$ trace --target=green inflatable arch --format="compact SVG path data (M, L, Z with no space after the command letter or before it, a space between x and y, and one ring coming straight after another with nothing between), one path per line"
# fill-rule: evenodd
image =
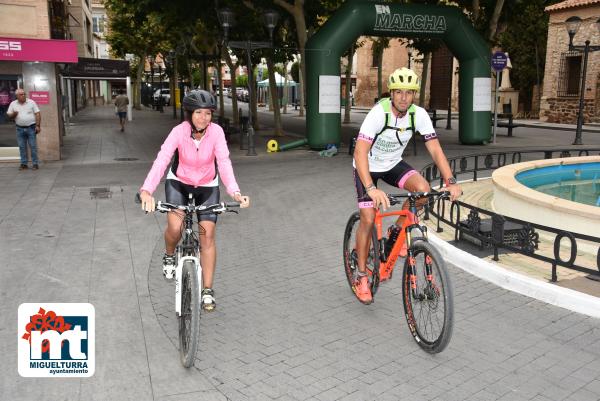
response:
M309 146L314 149L320 149L331 143L339 144L341 139L340 126L341 122L340 105L341 90L340 71L340 57L359 36L417 37L440 38L447 46L460 63L459 80L459 137L462 144L483 144L489 142L491 135L491 98L490 51L486 43L459 9L455 7L378 3L367 0L348 0L306 44L307 96L307 138Z

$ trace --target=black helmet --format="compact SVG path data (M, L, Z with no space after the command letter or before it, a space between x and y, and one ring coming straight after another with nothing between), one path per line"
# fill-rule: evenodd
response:
M213 95L209 92L205 90L193 90L184 97L183 102L183 106L185 110L192 112L198 109L207 109L216 110L216 101Z

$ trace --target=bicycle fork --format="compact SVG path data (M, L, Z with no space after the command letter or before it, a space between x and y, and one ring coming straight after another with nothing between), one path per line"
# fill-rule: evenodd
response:
M426 286L421 293L417 291L417 266L416 257L412 245L417 241L427 241L427 227L416 224L406 227L407 254L408 272L412 296L416 299L423 301L429 299L431 300L435 298L436 293L433 281L433 275L432 258L426 252L424 258ZM415 230L419 232L420 235L416 236L413 234Z
M175 309L177 316L181 316L181 305L182 303L181 294L182 272L184 263L187 261L192 261L197 271L199 289L203 288L202 287L202 269L200 263L199 258L195 256L179 256L177 266L175 270ZM193 285L197 285L194 282Z

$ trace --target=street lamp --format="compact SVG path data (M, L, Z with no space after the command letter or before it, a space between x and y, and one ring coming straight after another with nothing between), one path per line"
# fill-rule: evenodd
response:
M594 45L590 46L590 41L586 40L584 46L578 45L580 46L573 45L573 39L581 24L582 20L576 16L571 16L565 21L566 27L569 37L569 51L583 51L584 58L583 59L583 70L581 75L580 92L577 125L575 139L572 145L582 145L582 131L584 107L585 83L587 71L588 56L589 52L592 52L600 50L600 46ZM598 30L600 31L600 18L595 23Z
M248 71L249 101L248 106L249 110L248 145L248 149L247 156L253 156L257 155L254 146L254 133L252 117L251 104L253 97L253 71L251 59L251 52L253 49L272 48L273 32L278 20L279 16L278 12L274 10L268 10L263 13L264 22L269 31L270 42L244 41L228 41L229 29L235 24L234 13L230 10L226 8L217 10L219 20L224 32L225 45L228 47L246 50Z
M169 66L170 66L172 77L172 83L170 93L170 99L173 110L173 119L177 119L177 100L175 94L177 93L178 83L178 78L176 68L175 58L176 58L176 51L172 49L168 51L168 55L166 59Z
M150 66L150 75L151 83L150 100L153 111L155 109L154 100L154 65L155 59L154 61L154 56L148 54L147 59Z

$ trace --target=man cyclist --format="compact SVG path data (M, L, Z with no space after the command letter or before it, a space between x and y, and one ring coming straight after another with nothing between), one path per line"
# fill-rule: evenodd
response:
M456 182L426 110L413 104L413 99L420 86L420 81L415 72L407 68L401 68L396 70L389 76L388 83L390 97L382 99L370 110L362 124L357 139L353 159L354 176L360 214L360 222L356 237L356 244L358 268L357 280L353 288L360 301L367 305L373 301L366 271L366 263L368 256L372 229L374 224L375 208L382 207L386 210L390 205L389 200L384 192L376 187L379 179L393 186L412 192L425 192L431 190L428 182L414 169L402 159L403 153L411 137L417 133L423 136L427 149L440 172L453 201L461 195L461 188ZM380 271L380 280L389 279L390 271ZM398 220L398 225L402 224L403 216ZM402 208L409 207L406 202Z
M213 112L216 108L216 101L212 94L204 90L193 90L183 98L186 120L172 129L162 146L140 190L143 211L151 212L155 210L155 201L152 196L174 155L174 160L169 170L165 184L166 202L179 205L187 205L189 193L193 194L196 205L209 205L218 203L220 199L219 184L220 175L229 195L243 207L249 207L249 197L242 195L235 178L224 133L220 126L211 122ZM201 292L202 306L203 310L212 311L216 306L214 292L212 288L216 259L215 233L217 214L198 214L201 251L202 281L204 287ZM172 279L176 265L174 254L176 246L181 238L182 211L170 211L167 216L168 223L164 233L165 243L165 253L163 259L163 273L167 279Z

